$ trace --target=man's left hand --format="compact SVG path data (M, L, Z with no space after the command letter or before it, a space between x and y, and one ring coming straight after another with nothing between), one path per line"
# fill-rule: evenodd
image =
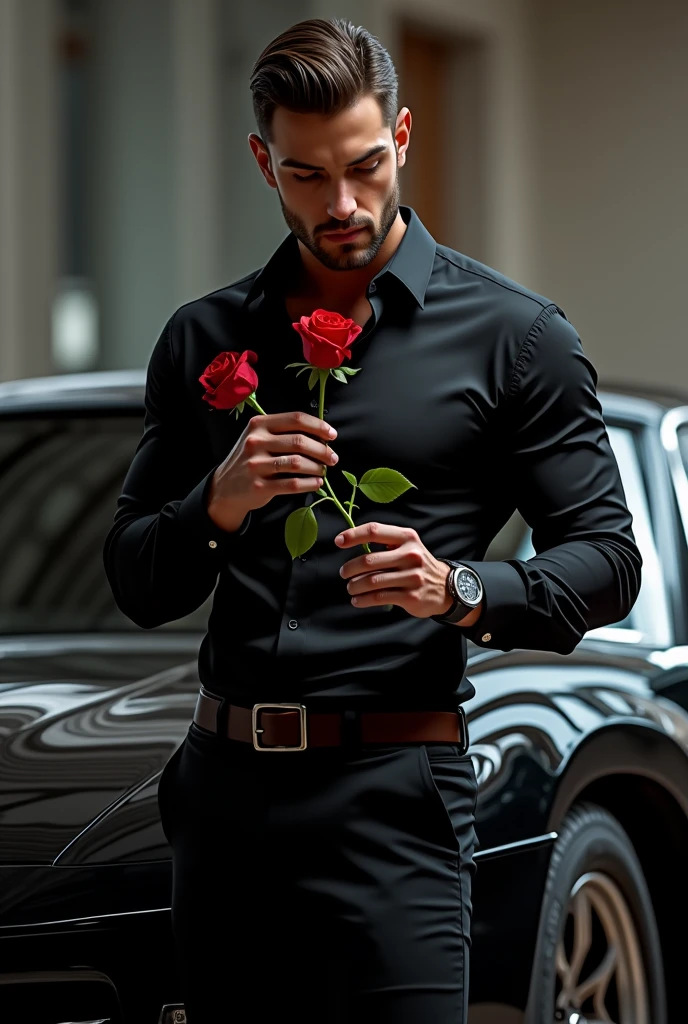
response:
M447 612L453 603L445 587L449 566L435 558L422 543L415 529L372 522L347 529L336 538L337 547L346 548L366 543L386 545L387 550L361 554L343 564L339 575L349 580L347 587L353 605L360 608L391 604L398 605L414 617L424 618Z

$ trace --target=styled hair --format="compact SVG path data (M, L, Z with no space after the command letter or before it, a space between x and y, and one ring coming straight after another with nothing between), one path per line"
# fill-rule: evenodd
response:
M373 96L380 105L384 122L393 128L397 112L397 74L390 55L378 40L365 29L343 19L310 19L295 24L270 42L256 61L250 79L254 113L260 136L266 144L271 140L271 125L275 109L280 106L297 113L316 113L332 117L353 105L365 96Z

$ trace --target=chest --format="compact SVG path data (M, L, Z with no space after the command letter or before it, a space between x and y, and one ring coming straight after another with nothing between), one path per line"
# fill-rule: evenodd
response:
M418 325L383 316L351 345L351 358L342 365L360 371L342 383L331 376L326 380L325 419L339 431L335 447L342 467L358 476L367 469L384 466L395 467L420 487L446 472L456 479L457 471L481 463L489 436L490 406L489 374L469 340L464 343L444 318L435 320L426 314ZM318 385L309 391L307 370L297 377L297 368L287 368L288 363L304 361L301 340L290 324L299 312L294 304L249 321L245 339L227 338L218 349L250 347L257 352L258 400L267 413L301 410L317 416ZM251 413L247 407L237 420L234 414L216 412L204 419L216 459L224 458L242 434Z

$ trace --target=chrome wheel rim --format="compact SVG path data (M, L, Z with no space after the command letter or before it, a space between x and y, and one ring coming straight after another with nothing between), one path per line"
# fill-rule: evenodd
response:
M608 876L599 872L588 872L578 879L571 890L566 925L556 949L557 993L555 1008L555 1020L580 1024L650 1024L648 986L640 941L629 906L617 884Z

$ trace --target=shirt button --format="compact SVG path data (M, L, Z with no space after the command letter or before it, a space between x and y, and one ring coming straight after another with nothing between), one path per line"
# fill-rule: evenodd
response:
M489 642L492 638L492 634L488 632L484 634L483 633L482 638L481 638L483 642Z
M289 620L288 625L290 629L295 629L298 627L298 623L296 619L293 619Z
M217 547L217 542L214 540L210 540L209 543L209 547L214 549L215 548Z
M319 400L315 398L311 400L311 408L317 409L319 404ZM326 408L325 407L323 411L324 415L325 415L330 411Z
M372 295L376 292L377 288L376 283L372 282L369 287L369 291Z
M306 562L307 560L307 556L305 555L300 556L300 558L301 562Z

